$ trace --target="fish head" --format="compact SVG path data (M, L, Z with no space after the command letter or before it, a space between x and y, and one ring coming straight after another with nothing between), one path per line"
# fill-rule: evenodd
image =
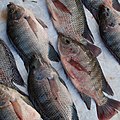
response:
M79 52L78 45L76 42L76 40L71 39L71 38L66 36L62 34L59 34L58 39L58 47L60 54L60 55L67 56L73 56L77 54Z
M25 11L26 10L22 7L14 4L15 3L10 2L7 6L8 14L8 19L14 20L18 20L24 15Z
M31 59L30 68L31 69L35 70L39 69L40 66L42 66L42 58L40 57L35 56L37 55L33 55Z
M107 22L105 24L112 20L113 20L114 16L113 11L112 9L104 5L100 5L99 7L99 11L98 15L100 22L105 21Z

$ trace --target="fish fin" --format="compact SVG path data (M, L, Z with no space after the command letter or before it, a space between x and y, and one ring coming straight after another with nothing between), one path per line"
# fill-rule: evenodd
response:
M48 10L53 20L56 21L58 20L58 13L56 12L57 10L55 6L51 7L50 5L48 8Z
M112 95L113 97L114 94L110 86L106 80L107 79L103 79L102 82L102 90L109 95Z
M69 11L71 10L68 10L68 9L63 3L58 0L52 0L53 4L54 2L55 7L59 9L59 10L70 14L71 15L73 14Z
M82 35L83 37L92 43L94 43L93 39L94 41L94 39L92 34L88 26L87 21L84 28L84 31Z
M77 62L72 59L69 60L71 61L67 61L78 70L81 71L83 71L89 74L89 70L88 72L81 64Z
M73 103L72 108L73 108L72 111L72 120L79 120L77 113L77 111L75 105Z
M50 78L47 78L51 89L51 91L55 99L59 98L58 97L58 90L59 92L58 86L54 78L48 79Z
M40 23L40 25L44 28L48 28L46 24L41 20L38 18L35 19Z
M18 71L14 57L10 50L3 40L0 40L0 44L2 44L3 45L5 50L6 50L6 54L8 55L5 55L9 57L9 60L11 64L12 68L11 67L13 75L12 77L12 81L13 81L17 84L22 86L26 85L25 84L20 74L19 75L19 71ZM17 78L17 79L16 80L16 78Z
M60 58L58 54L55 50L51 43L49 41L49 49L50 47L48 56L51 61L54 61L59 62L60 60Z
M61 77L59 77L60 82L67 88L66 84L65 83Z
M91 98L83 93L79 92L78 92L82 100L83 100L86 105L88 109L89 111L91 107Z
M32 30L36 36L37 37L38 37L37 34L37 30L38 32L37 27L37 26L33 19L29 16L25 16L24 18L26 19Z
M20 119L24 119L23 118L21 110L21 107L18 101L15 99L16 100L12 101L11 102L15 112Z
M29 62L24 62L24 66L25 66L27 72L29 72Z
M120 110L120 102L109 98L107 98L107 102L101 106L98 106L96 103L97 109L97 113L99 120L108 120L112 117L117 113L117 110Z
M14 75L12 76L13 82L14 82L19 85L24 86L25 86L25 83L18 71L17 68L13 68L12 70ZM15 79L16 78L18 79Z
M119 4L118 0L113 0L112 3L113 8L117 10L118 11L120 11L120 2Z
M87 43L87 48L90 50L94 57L96 57L101 53L101 49L98 47L88 42Z

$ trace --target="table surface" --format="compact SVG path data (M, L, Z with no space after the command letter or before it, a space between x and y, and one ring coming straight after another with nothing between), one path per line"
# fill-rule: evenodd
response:
M0 38L6 42L13 54L16 61L17 66L20 73L26 83L27 83L27 73L24 66L23 62L10 43L7 36L6 31L6 18L5 14L7 13L6 11L6 7L9 2L13 2L19 5L21 5L29 9L38 17L48 26L48 36L50 41L51 41L57 51L57 34L53 26L50 18L45 4L45 0L37 0L37 3L31 2L33 0L25 0L24 4L22 1L23 0L0 0ZM85 11L89 27L93 34L95 40L95 44L101 48L102 49L102 53L98 56L98 59L104 74L106 79L110 85L114 92L114 96L113 97L109 96L110 97L120 101L120 92L119 94L120 88L120 66L103 44L99 34L99 29L97 24L93 17L87 9L85 9ZM75 103L78 114L80 120L97 120L96 106L94 101L92 100L91 110L87 110L87 109L84 103L81 99L77 92L71 84L69 80L70 79L67 79L63 71L63 69L61 65L61 63L51 62L51 63L56 69L65 82L72 96L74 103ZM115 115L111 120L120 120L120 113L119 113ZM26 93L27 93L27 89L20 86L16 85L17 86Z

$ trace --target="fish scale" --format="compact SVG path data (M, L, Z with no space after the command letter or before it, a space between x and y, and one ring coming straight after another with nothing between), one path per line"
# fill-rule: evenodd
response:
M0 64L1 62L0 67L0 83L1 83L10 87L14 88L18 90L17 86L16 88L15 85L13 83L13 82L18 84L20 85L24 85L24 82L21 76L20 75L19 70L18 72L17 67L13 56L6 44L1 40L0 41L0 55L1 53L0 58Z
M0 120L42 120L42 119L35 109L33 108L31 103L27 97L23 96L15 90L5 86L1 84L0 85Z
M92 14L96 20L99 25L99 20L98 16L99 8L100 5L105 4L107 6L113 6L116 10L120 11L120 5L118 1L119 0L81 0L82 2L85 6Z
M40 60L42 58L38 58L38 57L34 59L33 60L30 66L32 67L30 70L29 76L28 79L28 90L30 97L31 101L34 103L35 107L41 114L43 118L43 119L48 120L64 120L62 119L69 120L78 120L78 119L75 108L69 93L65 86L61 83L58 75L55 70L51 67L47 65L43 61L42 65L39 65L41 64ZM37 66L35 64L36 59L38 59L38 61ZM38 65L39 61L40 63Z
M39 45L38 42L40 42L35 35L32 30L29 26L26 20L23 18L18 24L14 24L12 27L12 35L10 33L11 37L13 35L15 36L13 37L17 39L13 39L12 40L13 43L17 45L15 46L19 46L20 51L26 56L29 58L27 59L31 59L31 56L36 53L37 54L44 53L42 55L44 56L42 57L48 58L46 57L48 54L47 48L48 44L44 44L46 45L46 47L42 47L40 43ZM44 39L43 37L42 39ZM24 27L21 27L22 26Z
M96 104L97 110L97 112L99 120L106 120L110 119L113 115L117 113L117 110L120 110L120 102L109 98L106 96L105 96L103 92L104 92L110 95L113 95L113 92L111 88L107 82L105 78L101 68L97 59L93 54L85 45L80 43L69 37L64 36L63 34L59 34L58 39L58 48L63 66L68 76L75 87L78 91L79 92L84 94L89 97L94 99ZM89 107L90 102L84 100L87 104Z
M47 2L48 8L51 14L53 14L52 16L52 20L56 30L57 30L58 33L61 33L67 36L70 36L71 38L75 38L76 40L81 41L81 37L79 37L85 33L86 34L88 34L84 37L91 37L90 42L91 41L94 42L91 40L92 38L93 40L92 35L87 25L87 23L83 7L81 0L59 0L59 2L60 2L71 12L69 13L62 11L62 8L60 9L54 5L54 1L52 4L51 2L55 0L46 0ZM57 3L57 0L56 1Z
M42 55L43 58L47 60L45 61L48 62L48 52L49 45L48 40L47 33L44 27L44 26L46 27L43 22L39 23L33 15L27 10L20 6L15 5L14 3L10 3L9 5L8 3L8 12L7 27L7 31L8 37L9 37L11 42L23 60L25 64L26 69L28 70L28 66L32 56L36 54L37 56ZM10 12L13 11L10 9L13 9L14 12ZM53 49L54 51L54 48Z
M99 17L100 25L99 23L100 34L106 46L110 51L119 63L120 63L120 24L119 26L120 21L120 17L119 12L115 10L112 8L110 8L104 5L102 5L101 7L100 5L99 12Z

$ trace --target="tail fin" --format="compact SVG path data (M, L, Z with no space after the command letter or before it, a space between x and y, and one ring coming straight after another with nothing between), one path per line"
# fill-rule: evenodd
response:
M117 110L120 110L120 102L109 98L107 98L107 101L104 105L100 106L99 107L96 103L97 108L97 112L99 120L108 120L114 116L117 112Z

